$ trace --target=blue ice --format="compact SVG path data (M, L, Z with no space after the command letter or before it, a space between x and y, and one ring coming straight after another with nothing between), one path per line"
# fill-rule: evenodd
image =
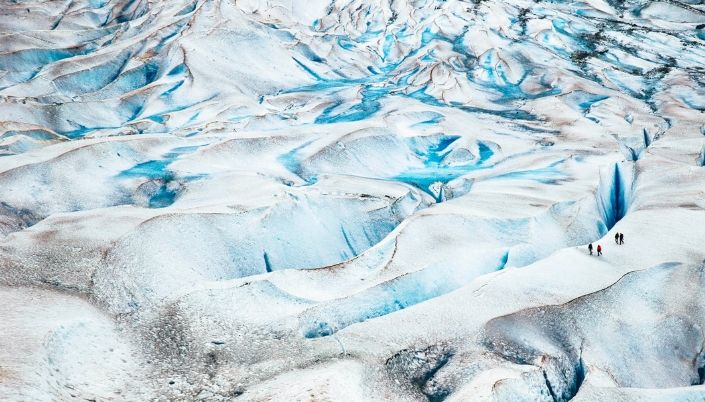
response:
M149 208L161 208L166 207L174 203L178 195L178 190L169 184L177 179L177 175L167 168L169 165L182 155L193 152L205 145L200 145L180 147L175 148L163 155L163 159L147 161L136 165L119 173L117 177L122 179L129 178L141 178L149 180L157 180L161 181L159 189L149 197ZM205 175L197 174L180 178L185 181L190 181L202 178Z
M420 168L412 168L392 178L394 180L406 183L414 186L434 197L437 202L441 201L443 197L442 191L438 191L433 187L438 184L445 184L474 170L482 167L486 162L494 154L490 147L481 142L478 144L479 152L479 158L475 161L460 165L447 165L442 161L451 151L448 147L461 137L455 136L441 136L436 143L430 145L426 150L421 152L419 155L424 162L424 166ZM413 142L417 139L411 139L413 148L416 144Z

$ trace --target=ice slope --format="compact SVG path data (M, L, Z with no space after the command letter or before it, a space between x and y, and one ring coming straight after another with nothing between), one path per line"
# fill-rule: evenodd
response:
M705 4L700 1L457 1L101 0L0 0L0 345L0 393L7 400L318 400L463 401L467 400L690 401L705 399L705 340L702 293L705 227ZM588 242L605 247L602 257L587 255ZM625 232L625 245L613 244L614 232Z
M85 399L102 399L106 400L125 399L137 400L151 393L145 388L134 388L131 383L146 375L145 362L141 360L139 349L129 340L131 335L119 326L109 317L81 298L47 290L3 287L1 292L3 322L2 351L2 381L0 387L3 399L43 401Z

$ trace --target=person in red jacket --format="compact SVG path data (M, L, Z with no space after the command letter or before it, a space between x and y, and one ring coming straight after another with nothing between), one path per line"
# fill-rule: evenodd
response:
M597 254L598 256L602 255L602 249L601 245L598 244L597 247Z

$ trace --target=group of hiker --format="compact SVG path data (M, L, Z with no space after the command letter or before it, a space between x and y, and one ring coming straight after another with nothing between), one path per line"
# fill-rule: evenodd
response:
M615 232L615 240L616 244L620 244L620 245L624 243L623 239L624 237L623 233L621 233L617 232L616 234Z
M616 234L615 232L615 243L619 245L624 244L624 234L622 233L617 232ZM600 244L598 244L596 249L597 253L597 257L602 255L602 248ZM593 246L591 242L588 246L589 254L593 256Z

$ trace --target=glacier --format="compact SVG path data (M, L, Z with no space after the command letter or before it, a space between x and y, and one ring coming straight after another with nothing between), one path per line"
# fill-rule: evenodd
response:
M0 0L0 399L11 401L233 401L705 401L705 0L390 0ZM602 245L603 256L588 255L587 244ZM625 233L624 245L614 244L614 233Z

